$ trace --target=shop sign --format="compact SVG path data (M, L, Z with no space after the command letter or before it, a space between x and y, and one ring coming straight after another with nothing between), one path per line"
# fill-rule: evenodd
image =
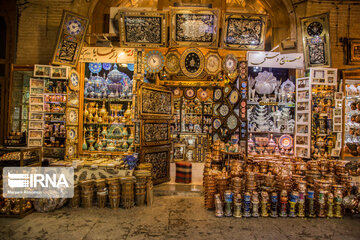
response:
M79 62L93 62L114 63L134 63L134 58L135 50L132 48L122 48L100 47L83 47L81 51L80 58Z
M257 67L281 68L293 68L300 69L304 68L304 60L303 53L296 53L282 54L278 52L248 52L247 56L248 62L248 66Z

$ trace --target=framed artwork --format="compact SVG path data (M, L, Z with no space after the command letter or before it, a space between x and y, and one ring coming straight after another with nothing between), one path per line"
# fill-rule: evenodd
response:
M150 47L154 48L161 47L166 47L167 39L167 15L165 12L147 11L140 12L132 11L120 11L119 14L119 22L120 42L120 46L125 47Z
M151 163L152 165L152 179L155 185L156 184L157 184L165 182L170 180L170 157L171 145L163 145L165 146L148 147L144 147L141 149L140 160L141 163Z
M49 76L53 79L67 79L68 77L68 67L51 67L51 76Z
M75 91L79 91L80 79L79 75L77 71L73 69L73 70L70 71L68 85L70 90Z
M69 11L64 10L58 33L55 49L51 63L55 65L65 65L75 67L79 59L81 49L86 33L89 22L89 19Z
M358 64L360 64L360 39L346 39L347 57L347 64L353 65Z
M185 50L181 56L180 61L180 66L182 71L187 77L191 78L195 78L197 77L203 72L205 64L205 60L204 56L200 50L196 48L190 48Z
M183 144L177 143L173 145L173 161L184 161L185 155L185 144Z
M322 14L303 18L301 18L301 26L303 41L303 47L304 51L305 63L306 68L313 67L330 67L331 65L330 47L329 26L329 13Z
M145 70L150 73L157 73L161 71L163 69L165 60L163 55L160 51L154 50L150 51L145 55Z
M49 78L50 76L51 66L47 65L34 65L34 76L37 77Z
M168 120L143 120L141 126L142 126L141 133L141 144L145 146L154 145L158 145L169 144L171 140L170 135L170 125Z
M29 138L28 141L28 146L31 147L41 146L43 145L42 140L43 139L33 139Z
M71 142L77 142L78 138L78 127L67 127L66 129L66 133L67 139Z
M43 130L29 130L29 136L27 137L32 138L42 139L43 137Z
M216 52L208 52L205 57L205 68L206 72L210 75L216 75L221 71L222 61L218 53Z
M45 85L45 81L42 79L40 79L30 78L30 88L40 88L44 89ZM50 75L50 68L49 70L49 77Z
M43 129L44 127L44 122L42 121L29 121L29 129Z
M145 84L145 83L140 86L139 92L139 101L140 101L139 105L140 117L144 119L145 118L152 118L156 117L166 119L172 118L174 110L173 109L173 96L172 92L161 87L157 86L156 87L150 84Z
M66 151L65 149L66 157L67 159L71 159L77 156L77 145L72 142L71 142L67 140L66 143Z
M42 113L37 113L29 112L29 120L34 121L43 121L44 119L44 114Z
M44 103L44 99L43 96L30 96L29 101L30 104L42 104Z
M66 102L67 107L72 107L79 108L79 92L75 91L68 91L67 94L67 104Z
M166 54L165 61L165 70L170 74L177 74L180 70L180 54L176 51L178 50L171 50Z
M66 108L66 125L78 125L78 121L79 117L78 110L77 108Z
M200 47L212 47L216 48L218 43L219 21L219 10L215 9L193 8L172 8L170 11L170 17L171 21L170 28L170 43L171 47L181 47L185 46Z
M267 16L265 15L244 14L240 13L225 13L224 15L222 28L221 47L224 48L233 49L256 50L264 50L265 46L265 35Z
M38 104L34 105L29 105L29 111L32 112L43 112L44 110L44 105L42 104Z

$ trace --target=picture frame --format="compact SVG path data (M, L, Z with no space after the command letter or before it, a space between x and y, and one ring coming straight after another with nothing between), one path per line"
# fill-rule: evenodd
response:
M44 110L44 105L42 104L30 104L29 107L29 111L32 112L43 112Z
M68 107L67 109L66 107L66 113L65 111L66 119L66 125L69 126L76 126L78 125L79 117L79 109L75 108Z
M193 8L183 8L178 7L174 8L170 8L170 46L173 47L201 47L216 48L218 45L219 31L220 11L217 9Z
M345 39L346 53L347 53L346 56L347 64L351 65L355 65L360 64L360 38L352 38L348 39Z
M28 138L28 147L36 147L40 146L40 148L43 144L43 140L41 139L34 139Z
M333 132L342 132L342 125L340 124L338 125L333 125Z
M29 121L29 129L44 129L44 122L42 121Z
M173 144L173 161L184 161L185 155L185 144L178 143L174 143L176 144Z
M321 14L307 17L305 17L300 19L302 36L303 40L303 47L305 63L305 68L316 67L331 67L331 51L330 47L329 24L329 12Z
M43 113L29 112L29 120L32 121L43 121L44 119L44 115Z
M298 124L296 128L296 133L301 134L308 134L309 132L309 126L306 124Z
M69 142L76 143L78 142L78 127L74 126L70 126L66 127L66 137Z
M340 108L335 108L334 107L333 112L334 117L337 117L342 116L342 109Z
M335 108L341 108L342 109L343 100L335 100Z
M87 29L89 24L89 19L85 17L69 11L63 10L62 17L57 36L57 40L56 42L51 64L56 65L64 65L72 67L76 67L79 59L80 53L86 34Z
M299 100L309 100L310 98L310 94L309 90L300 90L302 91L298 91L297 98Z
M50 78L55 79L68 79L68 73L69 75L68 67L51 67L51 73Z
M306 146L296 146L295 149L296 155L297 157L310 158L310 147Z
M51 66L47 65L39 65L35 64L34 67L34 77L36 77L49 78L50 76L51 70ZM31 87L31 84L30 85Z
M342 100L344 96L344 93L342 92L335 92L335 100Z
M43 130L29 130L28 137L32 139L42 139L43 137Z
M235 12L228 12L224 14L222 26L221 47L226 49L249 50L265 50L265 32L266 28L267 16L258 14L247 14ZM246 34L243 33L246 32Z
M40 88L44 89L45 87L45 81L42 79L30 78L30 88ZM49 72L49 76L50 78L50 74ZM50 70L49 70L50 72L52 71Z
M119 11L119 19L120 45L122 47L152 47L150 48L167 47L167 13L162 11L129 11L128 9Z
M341 115L339 116L334 116L333 121L334 121L334 125L341 125L342 123L342 116Z
M339 157L341 152L341 150L339 149L332 149L331 154L332 157Z
M79 108L80 99L79 98L79 92L77 91L68 91L67 94L67 99L66 106L69 107Z
M40 88L30 87L30 95L35 96L42 96L44 93L44 88Z
M169 144L171 141L171 139L170 124L168 120L143 120L141 123L141 145L146 146L158 145Z
M44 100L43 96L30 96L29 99L29 104L44 104Z

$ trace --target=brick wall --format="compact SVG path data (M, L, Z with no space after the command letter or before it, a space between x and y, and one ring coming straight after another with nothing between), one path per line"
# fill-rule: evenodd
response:
M17 64L31 64L38 63L47 64L51 59L58 29L60 22L63 8L80 14L86 16L88 13L91 1L83 0L28 0L30 3L26 9L21 14L19 21L18 39L16 61ZM332 66L339 68L352 68L357 66L351 65L345 65L344 47L339 38L347 37L354 38L360 38L360 5L351 5L350 16L348 10L349 4L340 4L336 5L332 3L315 1L309 0L306 4L302 4L296 8L297 13L297 18L319 14L326 12L330 12L330 30L331 42ZM298 26L299 46L302 44L300 32L300 26ZM348 24L350 20L350 27L348 31Z

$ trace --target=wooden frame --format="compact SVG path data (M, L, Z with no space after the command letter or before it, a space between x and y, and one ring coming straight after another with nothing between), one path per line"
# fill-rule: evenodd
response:
M53 67L52 65L51 70L50 78L53 79L68 79L69 75L68 67ZM54 76L55 70L59 70L60 72L60 76ZM63 72L64 71L66 72Z
M150 47L154 48L167 46L167 13L162 11L130 11L127 9L123 11L120 10L119 19L120 47ZM131 26L127 26L125 18L128 18L128 20L133 20ZM151 22L145 23L146 19ZM155 25L159 28L154 29ZM143 40L146 38L147 42ZM142 22L139 22L141 18ZM152 41L148 39L154 39ZM143 23L143 25L140 24ZM151 28L148 27L151 26ZM129 34L129 36L126 35Z
M79 108L80 101L79 92L77 91L70 91L68 88L66 102L66 107L70 107ZM72 103L71 100L72 99L76 99L77 97L77 105L76 103Z
M173 95L172 91L166 90L165 87L156 86L149 84L143 83L140 87L138 92L139 106L139 116L143 119L151 119L155 118L160 119L171 119L173 115L174 111L173 100ZM162 105L167 103L172 104L168 107L171 109L164 109L163 112L157 112L155 108L153 111L145 109L146 107L157 108ZM160 99L160 102L156 102L153 100L157 97L161 97L165 94L168 94L170 98L170 102L169 99ZM146 91L148 96L145 96L144 91ZM144 107L144 103L148 105ZM154 96L154 94L157 95L158 96Z
M69 74L69 78L68 85L69 89L73 91L79 91L80 85L80 78L79 74L76 70L72 69ZM76 80L77 78L78 83L79 84L75 85L73 83L73 79Z
M354 65L359 65L360 63L360 38L356 39L346 39L345 45L346 43L347 56L346 61L347 59L347 64Z
M229 12L224 14L223 19L222 27L221 46L223 48L241 50L265 50L265 37L267 17L266 15L254 14L245 14L237 12ZM240 39L244 37L243 31L250 32L252 31L250 39ZM230 29L234 30L230 33ZM241 29L242 26L246 29Z
M329 13L325 13L318 15L302 18L300 19L301 23L301 27L303 42L303 47L305 63L305 68L314 67L331 67L331 51L330 47L329 24ZM314 36L310 35L308 29L314 23L321 24L322 29L318 36Z
M52 59L50 64L59 65L65 65L73 67L76 67L79 59L80 53L81 48L84 41L87 29L89 23L89 19L75 13L69 11L63 10L62 18L57 35L57 39ZM65 38L65 35L69 35L73 38Z
M194 8L170 8L170 47L182 47L186 46L193 47L202 47L217 48L218 45L220 12L218 9ZM187 17L180 18L183 15L187 15ZM192 21L191 23L187 23L186 20ZM202 16L208 19L202 19L201 15ZM212 24L211 26L208 24Z
M51 66L47 65L34 65L34 77L50 78L51 74ZM48 70L44 72L38 71L38 69L42 69L40 68L48 69ZM42 73L44 74L41 74Z
M185 157L185 153L186 145L184 144L179 143L175 143L174 145L173 143L173 161L184 161ZM182 149L180 153L178 153L182 155L181 159L177 154L176 148L177 149Z
M141 123L141 135L140 139L141 145L146 146L158 145L162 145L171 143L171 141L170 124L168 120L157 120L153 119L155 120L143 120ZM152 139L147 140L147 135L151 135L155 138L156 136L155 130L156 131L161 131L165 129L158 129L165 124L166 126L166 132L167 130L166 137L168 139ZM156 125L161 125L157 127L156 126Z
M156 164L153 164L152 171L153 169L152 175L152 179L154 184L157 184L165 182L170 180L170 157L171 145L162 145L164 146L148 147L142 147L141 150L140 157L140 161L141 163L148 162L152 163L156 162ZM157 171L157 166L161 165L159 157L154 154L166 154L166 163L165 169L166 167L166 173L162 174L165 176L161 177L156 176L160 173L155 172ZM151 154L153 154L152 158L151 159Z

